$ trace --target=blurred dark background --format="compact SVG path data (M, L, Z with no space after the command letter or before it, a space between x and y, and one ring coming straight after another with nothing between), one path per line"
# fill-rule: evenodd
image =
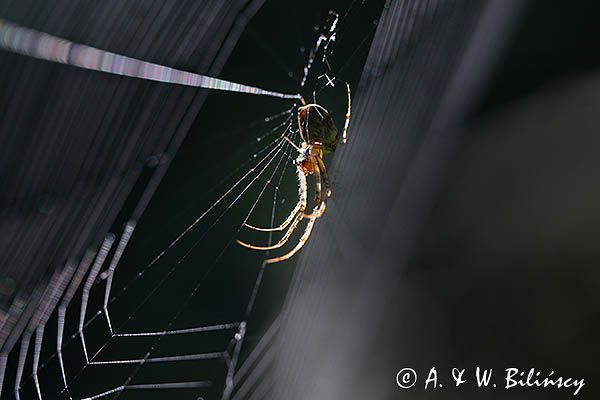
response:
M594 339L600 327L598 293L600 278L597 268L599 249L600 191L596 183L599 167L597 154L599 121L597 112L600 100L598 68L600 64L597 38L600 32L592 17L599 9L591 2L582 2L573 8L565 2L534 2L526 7L502 58L495 68L479 102L466 121L456 153L452 156L442 185L422 234L420 248L403 277L416 298L425 304L419 315L407 312L422 323L419 357L422 367L438 363L444 367L461 365L469 371L475 366L494 368L495 373L513 366L527 372L533 367L544 379L551 370L560 376L585 378L585 386L576 397L587 398L598 397L596 354L600 354L600 348ZM574 392L564 389L525 389L505 391L453 391L451 397L439 394L439 398L462 398L469 393L474 398L568 398ZM438 344L429 349L428 339Z
M137 172L119 201L108 202L103 223L95 222L89 238L41 260L32 274L26 262L1 264L5 312L20 291L29 293L68 260L81 258L88 246L97 248L107 230L119 234L131 217L157 169L166 162L171 165L139 222L117 271L111 314L114 324L127 333L247 320L248 326L238 365L249 369L236 382L233 398L436 398L559 399L572 397L572 389L478 389L469 384L454 389L448 372L453 366L466 369L515 367L586 379L578 398L596 398L599 313L600 274L596 270L600 218L597 159L600 93L600 30L595 3L500 1L310 1L299 3L268 1L243 21L240 36L224 35L237 43L227 55L206 55L185 46L176 59L160 52L143 54L143 30L125 47L117 34L104 42L92 33L78 37L69 23L53 34L198 73L212 71L225 79L289 93L296 92L307 56L332 9L342 15L329 67L317 59L303 95L329 108L340 127L345 111L345 91L325 87L320 75L326 71L351 84L355 97L349 143L327 159L334 179L334 195L304 251L288 262L260 272L264 254L240 248L233 241L239 237L261 245L268 237L238 229L252 208L249 222L262 226L284 218L297 199L294 171L289 164L277 192L270 183L255 206L263 184L253 187L230 209L231 197L150 269L147 264L241 176L266 143L257 141L289 117L265 121L265 117L288 109L293 105L283 100L191 89L175 93L161 84L147 84L121 92L101 93L100 99L127 98L122 125L109 125L115 116L92 120L94 104L68 128L75 135L96 123L117 137L128 134L142 116L149 119L135 132L156 134L156 142L132 158ZM215 384L199 396L220 399L227 371L224 361L147 365L133 375L133 366L84 369L80 344L74 339L64 352L73 393L88 395L115 387L132 375L133 383L209 379ZM139 357L151 347L156 356L228 350L233 331L165 339L153 348L153 341L109 340L105 319L98 318L86 328L91 348L107 345L101 359ZM8 78L22 67L47 71L28 110L47 107L42 85L57 85L53 73L91 85L72 88L73 101L124 79L28 59L2 51L0 65ZM12 163L2 164L6 236L14 226L32 224L32 215L61 211L52 190L39 194L34 178L27 202L10 204L12 187L20 184ZM63 388L54 352L56 316L51 316L46 331L41 379L44 397L54 398ZM2 17L44 31L44 21L62 21L47 5L4 2ZM123 398L198 398L198 392L124 391ZM421 380L413 389L400 390L394 378L402 367L414 367ZM424 390L422 379L432 365L437 368L445 388ZM161 133L185 131L173 162ZM89 317L101 307L105 281L98 277L92 290ZM14 86L0 88L1 103L19 116ZM3 149L12 149L17 137L6 118L2 126ZM77 331L79 296L67 315L68 336ZM5 387L12 389L19 345L10 355ZM239 9L210 16L234 25L227 15L239 15L249 6L241 1ZM31 377L26 373L21 398L36 398ZM161 8L149 7L137 17L148 22L161 15ZM66 115L82 115L76 103L56 102ZM246 311L258 276L262 279L254 309ZM30 110L22 117L44 125L45 118ZM269 328L277 331L261 351L256 351ZM141 100L155 95L151 119ZM194 26L179 15L173 26ZM135 20L123 18L115 26L135 25ZM104 155L119 147L108 143ZM100 172L108 165L95 158ZM51 149L58 158L69 153ZM81 11L93 6L80 3Z
M598 27L593 20L597 8L593 3L539 2L462 3L457 16L433 14L420 31L419 41L410 48L389 38L396 27L391 23L374 45L388 70L384 74L368 63L361 80L377 87L362 92L369 102L355 107L364 111L354 122L354 130L368 130L370 136L333 161L343 189L328 208L328 224L318 226L297 270L299 282L287 302L288 325L283 329L284 342L276 371L275 398L532 399L572 398L574 390L562 388L504 388L505 368L519 368L526 377L531 367L541 380L549 375L586 379L578 398L597 398L598 367L594 363L599 350L594 338L599 327L597 248L599 207L597 181L598 83ZM396 374L406 366L414 369L420 379L414 387L404 390L395 385ZM496 387L476 388L475 368L493 369ZM430 368L436 367L442 388L423 389ZM467 383L456 389L450 372L454 367L464 369ZM368 171L349 171L369 158ZM413 70L402 67L403 60L420 66ZM407 86L420 81L422 86L411 91ZM402 76L403 84L396 85L392 76ZM443 49L460 44L445 55ZM400 61L392 62L396 50Z

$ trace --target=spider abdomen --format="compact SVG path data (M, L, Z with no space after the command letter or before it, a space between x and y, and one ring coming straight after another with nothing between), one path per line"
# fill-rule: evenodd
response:
M338 131L328 111L323 107L317 104L309 104L298 109L298 122L302 139L307 143L313 145L321 145L324 153L334 151L336 147L338 139Z

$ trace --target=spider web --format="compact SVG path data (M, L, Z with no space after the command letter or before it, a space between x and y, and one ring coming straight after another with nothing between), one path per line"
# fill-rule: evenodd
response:
M244 223L272 227L286 217L297 198L294 161L296 153L284 136L297 143L299 139L294 120L298 103L295 94L264 91L251 84L238 86L221 81L209 81L204 87L248 92L268 96L259 100L251 96L232 98L235 94L220 92L212 93L197 122L207 134L193 139L189 148L202 151L196 158L186 153L186 146L181 150L183 162L176 159L165 179L159 174L160 160L148 164L147 171L120 217L124 223L116 225L97 247L89 249L81 260L72 261L56 271L46 286L33 293L31 305L38 299L43 306L26 311L30 315L15 353L13 394L18 398L116 398L126 394L127 398L173 396L180 398L231 398L252 363L250 349L263 347L277 331L279 306L284 296L292 271L287 266L266 270L263 261L270 253L252 252L235 245L235 238L250 234L244 230ZM303 43L299 51L304 64L290 69L263 38L254 39L283 76L296 82L299 91L308 86L314 97L336 82L330 64L335 44L338 25L344 21L345 14L331 13L323 24L314 28L312 43ZM3 47L19 53L19 47L7 39L16 36L35 37L36 32L1 20L6 33L2 40ZM211 110L229 107L232 113L248 109L232 121L210 119ZM271 244L276 239L272 233L260 235L251 233L251 241ZM165 77L165 66L155 65L152 77ZM48 55L35 53L30 45L23 53L42 59ZM135 76L124 69L106 72ZM256 101L260 110L272 110L267 114L255 114ZM197 77L185 74L183 81L188 83ZM168 83L183 83L172 75ZM337 92L345 100L345 86ZM7 360L4 356L1 369L4 374ZM346 113L339 109L337 120ZM83 68L98 69L88 65L78 65ZM163 180L151 202L154 191ZM165 209L163 204L176 204Z

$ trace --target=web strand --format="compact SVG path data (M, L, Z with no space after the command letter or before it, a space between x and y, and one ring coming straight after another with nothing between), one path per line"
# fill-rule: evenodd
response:
M298 133L291 131L290 122L296 105L289 109L265 118L265 123L287 115L287 121L256 137L256 142L262 142L287 124L284 133L265 145L218 182L214 187L220 187L249 164L255 163L151 261L113 295L114 275L136 227L138 213L126 223L118 243L114 234L109 234L97 251L88 251L77 267L72 264L63 274L68 277L63 284L53 284L54 290L60 293L49 310L44 308L31 326L36 333L32 374L38 397L42 396L37 375L39 364L45 324L66 287L66 292L58 308L56 351L61 375L64 386L59 394L67 393L72 400L68 382L75 382L88 366L134 365L135 367L121 385L86 398L91 400L110 396L119 397L125 390L198 389L212 387L212 381L202 381L131 384L144 364L223 359L227 366L223 399L229 399L234 389L257 358L254 354L237 370L237 365L246 335L247 324L265 273L265 262L259 267L245 311L241 320L181 328L173 326L206 277L220 261L256 208L268 187L274 187L271 211L271 225L273 225L279 192L287 168L294 159L295 152L286 135ZM44 60L111 74L174 84L291 99L300 99L300 95L275 92L183 71L109 52L63 39L0 19L0 49ZM135 332L125 332L123 328L172 275L176 269L219 222L249 191L259 181L263 183L243 221L234 234L212 261L184 301L174 308L174 312L164 329ZM226 207L166 273L145 297L114 327L109 313L110 305L119 298L171 249L218 207ZM227 348L223 351L155 356L151 355L164 337L218 331L235 332ZM119 338L137 338L152 337L156 339L141 358L99 359L109 342ZM68 379L61 350L79 336L86 363L80 370ZM85 329L102 314L107 319L109 338L93 353L89 354L85 339ZM334 41L338 17L335 13L335 18L326 34L320 36L310 54L300 86L305 84L319 49L323 49L323 62L328 52L329 45ZM65 341L64 334L67 310L87 274L82 293L77 331ZM101 309L88 317L87 311L91 288L97 283L98 276L105 280ZM33 331L21 343L24 354L17 386L15 390L18 395L24 364ZM272 327L256 348L266 347L278 329ZM261 177L274 161L278 160L270 177ZM105 272L99 273L112 252L112 257ZM247 382L253 382L260 373L252 374ZM268 244L273 242L273 233L269 231ZM266 360L260 359L261 369ZM237 155L243 149L235 149Z
M154 358L149 357L152 351L164 335L161 335L151 347L144 358L132 360L118 360L118 363L126 363L137 364L137 366L128 378L123 386L126 387L136 374L143 364L147 362L180 361L191 359L196 359L206 357L217 356L214 352L208 355L201 354L177 356ZM275 175L283 159L285 159L285 152L282 152L282 146L285 142L281 139L281 144L277 153L282 153L271 177L266 181L243 222L238 228L238 232L243 226L256 206ZM245 323L240 323L240 329L235 338L234 353L234 357L231 357L230 366L226 381L232 379L234 370L231 365L235 366L241 345L245 330ZM275 158L274 156L252 180L225 211L226 213L231 207L248 189L253 184L257 181ZM214 266L222 256L229 245L233 242L234 235L222 250L212 264ZM188 297L185 304L192 298L198 289L202 281L201 279ZM169 327L177 318L177 317L185 307L184 303L179 310L169 323ZM191 251L195 245L182 258L178 263L182 261ZM206 273L210 272L211 267ZM121 394L118 392L117 397Z
M166 83L217 90L244 93L289 99L300 99L300 94L288 94L272 91L180 70L157 64L117 54L74 42L28 28L0 19L0 48L5 50L39 59L106 73Z
M224 355L221 353L204 354L202 353L195 354L153 358L149 357L150 351L145 358L139 359L100 361L94 361L95 357L102 351L104 346L89 359L89 365L131 364L139 364L138 367L147 362L170 362L211 358L217 354ZM157 336L160 340L163 336L189 333L232 328L239 325L239 323L231 323L214 326L210 326L175 330L166 330L155 332L125 333L124 334L114 333L110 337L143 336ZM283 149L284 140L281 138L277 140L280 144L265 156L257 165L259 165L266 159L270 159L254 177L251 181L233 201L227 208L225 212L229 210L249 188L253 183L260 179L260 177L274 159L276 154L283 153L276 167L276 171L282 159L286 156L290 157ZM252 212L265 189L270 184L271 178L265 182L261 193L257 199L248 215ZM235 187L248 176L252 172L256 169L256 165L246 173L240 181L236 182ZM191 248L177 263L181 262L192 250ZM168 272L164 279L165 280L171 275ZM119 390L110 393L121 393ZM148 297L152 295L155 291L154 289ZM134 311L127 320L136 312ZM133 374L128 378L133 378ZM272 154L273 150L277 153ZM125 384L124 387L130 387ZM105 292L105 299L107 298Z
M65 318L67 308L94 258L94 251L88 251L82 260L72 280L60 306L58 312L57 341L57 351L53 354L58 356L59 362L64 383L66 389L67 385L62 356L62 349L66 343L68 344L79 335L79 331L68 338L63 344ZM272 149L273 145L281 143L281 136L275 140L267 144L260 150L254 154L258 155L270 149L269 153L258 161L255 166L249 169L244 176L233 185L239 185L252 169L255 169L268 158L272 156L275 149ZM109 298L107 306L103 311L107 314L107 319L110 320L108 313L108 305L114 301L127 291L128 287L143 276L149 265L134 277L132 281L125 285L116 296L111 298L106 294L110 292L112 285L107 285L104 299ZM101 310L90 317L83 326L84 329L102 314ZM119 253L119 248L117 248L110 265L114 267L112 273L113 274L117 263L114 259ZM256 157L252 156L244 164L235 170L239 170L250 161L256 160ZM138 334L124 334L112 333L116 336L134 336ZM201 327L197 331L209 330L213 327ZM182 333L195 331L193 328L188 330L180 330ZM119 244L124 244L127 238L122 237ZM229 325L225 324L220 327L227 330ZM211 209L217 205L213 203ZM139 334L140 336L144 336L148 334ZM127 225L124 234L125 235L127 231ZM267 134L260 136L264 138ZM170 331L165 334L172 334ZM97 272L93 274L97 276Z

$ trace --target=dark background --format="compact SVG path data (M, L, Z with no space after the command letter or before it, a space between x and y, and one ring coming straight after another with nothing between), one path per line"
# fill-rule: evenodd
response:
M459 147L451 162L422 237L422 245L404 278L415 285L424 305L420 319L428 320L423 325L443 333L424 333L420 346L428 347L427 337L432 336L441 342L436 350L422 349L423 368L440 360L441 368L462 365L469 372L476 366L494 368L495 373L513 366L527 372L532 367L544 378L552 369L557 376L585 378L586 384L577 397L596 398L598 369L595 359L600 350L594 338L600 327L598 300L598 222L599 218L597 176L599 169L597 154L599 121L596 112L600 96L598 83L599 47L594 39L600 32L592 17L598 8L590 2L582 2L572 8L564 2L532 2L526 9L478 104L466 121ZM565 389L513 389L504 393L456 390L451 396L470 395L474 398L569 398L573 392Z

